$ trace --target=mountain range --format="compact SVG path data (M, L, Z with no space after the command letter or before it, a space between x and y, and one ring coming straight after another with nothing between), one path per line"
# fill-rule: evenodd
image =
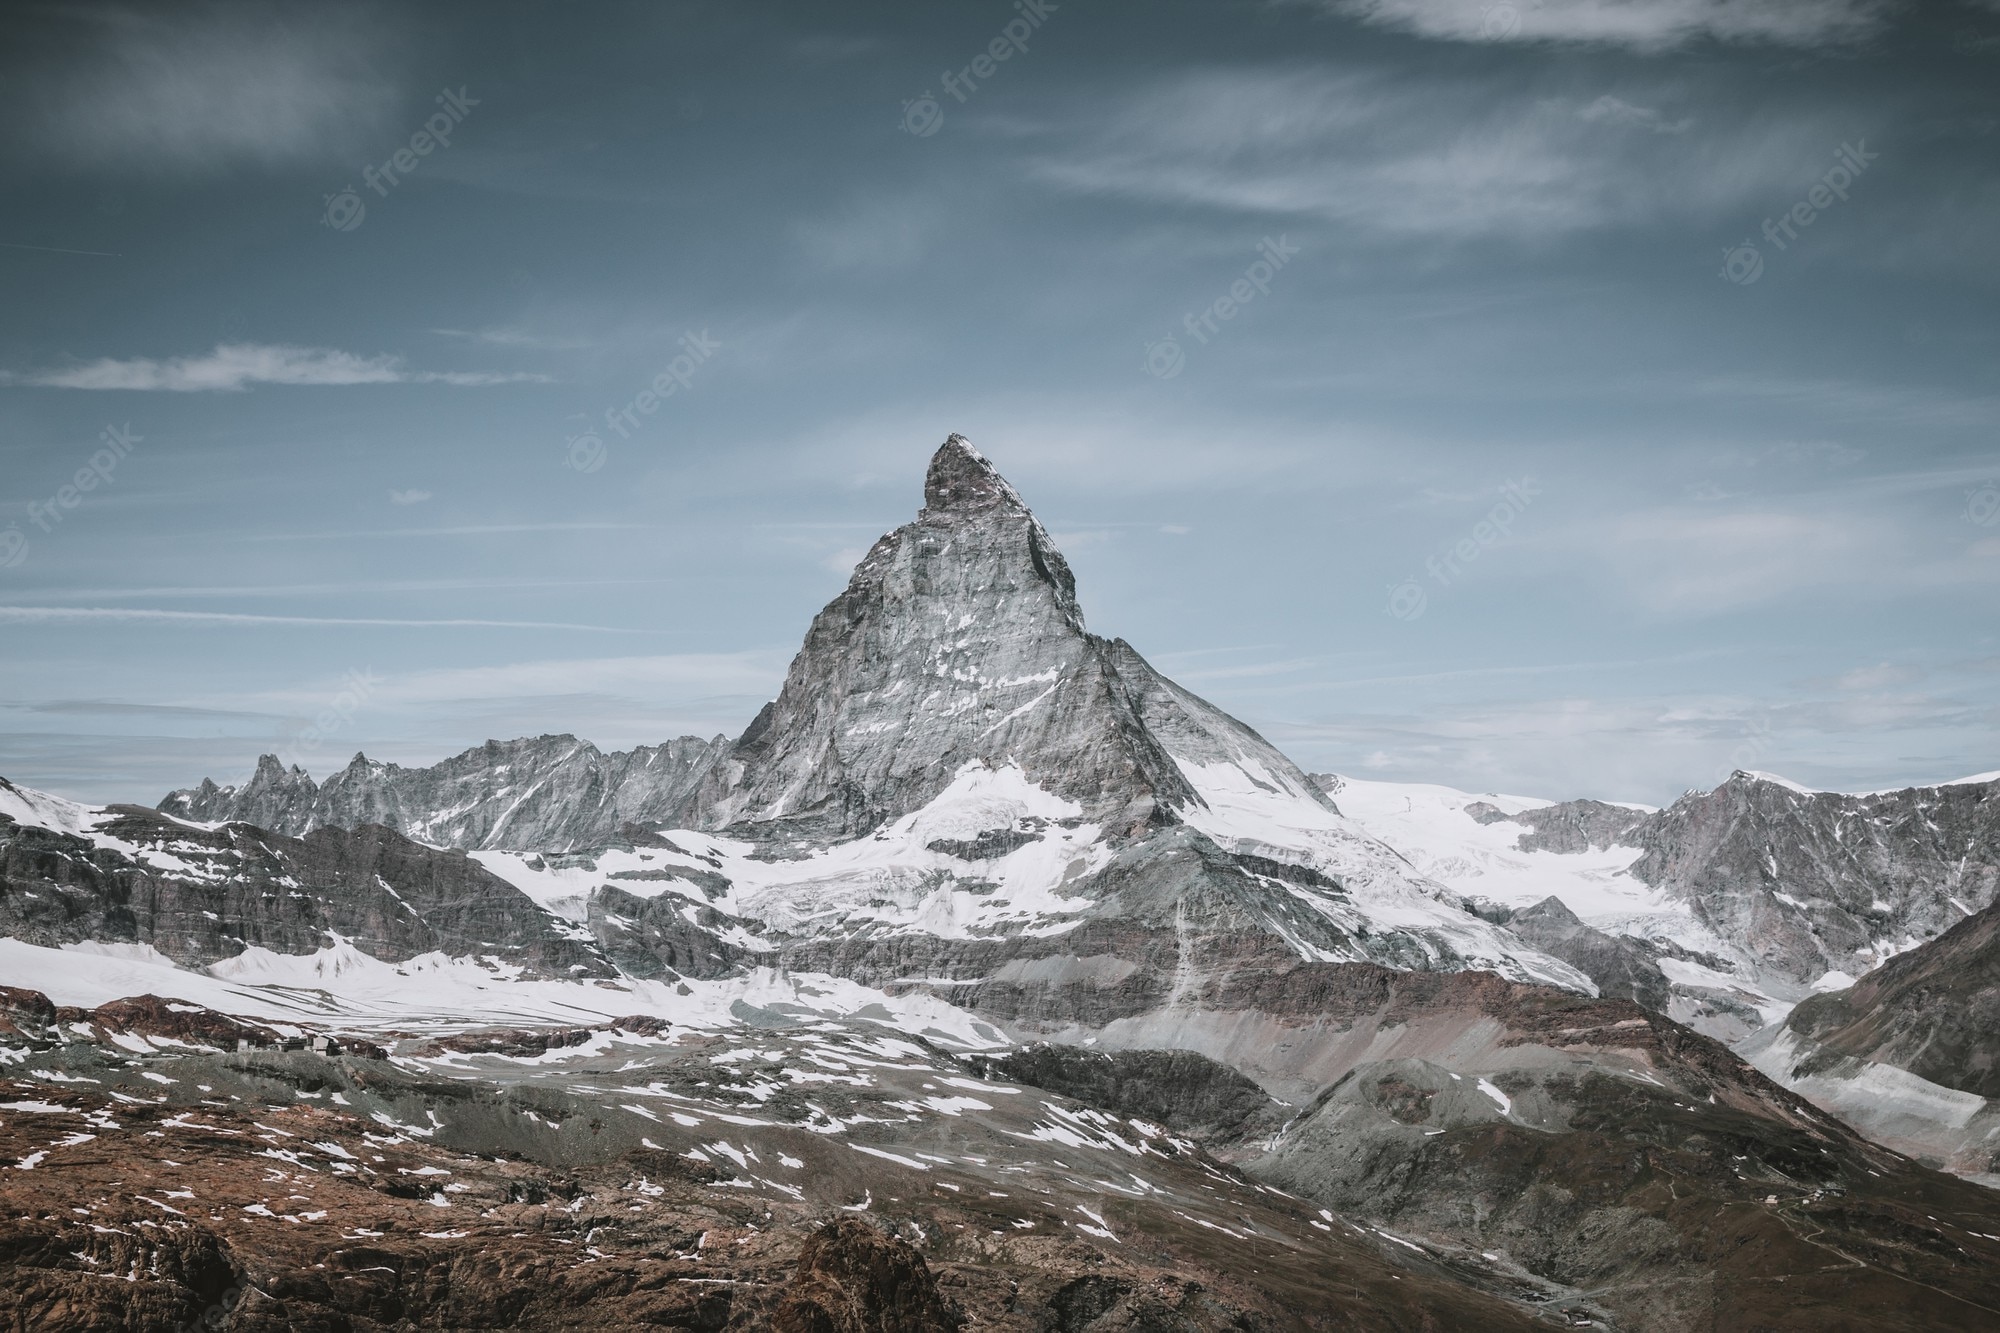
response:
M241 1324L567 1326L563 1293L590 1292L603 1327L1211 1329L1585 1325L1628 1329L2000 1327L2000 1172L1992 976L2000 883L2000 775L1857 797L1743 772L1658 810L1307 774L1264 738L1086 626L1072 570L1015 488L957 435L932 457L917 518L881 538L810 627L779 694L741 734L606 753L569 735L489 743L424 769L355 759L321 783L267 755L240 787L206 781L146 806L86 807L0 781L0 983L6 990L0 1135L19 1147L0 1239L10 1300L47 1320L193 1320L222 1301ZM119 1193L104 1171L140 1177L126 1122L176 1137L172 1179Z

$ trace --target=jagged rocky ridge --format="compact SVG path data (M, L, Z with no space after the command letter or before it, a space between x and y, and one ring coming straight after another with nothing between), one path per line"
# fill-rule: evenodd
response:
M0 934L43 947L85 943L143 945L186 967L207 967L255 950L280 955L308 954L341 940L384 962L402 962L426 953L475 958L549 977L608 977L616 974L587 937L463 854L424 846L374 824L352 830L324 827L295 839L239 823L202 829L139 806L83 807L22 789L0 778Z
M1620 846L1637 849L1632 875L1686 903L1702 923L1749 953L1769 973L1808 987L1831 973L1855 977L1892 955L1937 935L2000 897L2000 778L1861 795L1805 790L1760 774L1738 772L1710 792L1690 792L1663 810L1644 814L1585 800L1523 812L1515 821L1530 825L1517 846L1563 852Z
M2000 896L2000 781L1989 776L1936 786L1860 795L1810 791L1764 774L1737 772L1712 791L1694 791L1656 812L1586 800L1549 804L1316 776L1323 788L1348 791L1362 805L1362 822L1409 853L1420 867L1476 900L1482 913L1586 971L1600 986L1655 1002L1661 985L1669 988L1665 1011L1733 1041L1781 1017L1792 1004L1819 990L1841 987L1887 958L1933 937ZM1552 930L1520 896L1494 901L1532 883L1565 896L1581 927ZM1409 820L1383 805L1386 794L1406 790L1435 807Z
M490 742L431 766L412 769L355 756L348 766L317 784L300 766L287 770L274 755L265 755L245 785L220 787L207 778L198 787L170 792L157 806L162 812L187 820L243 822L296 837L320 828L380 824L419 841L456 848L558 851L599 846L616 839L627 824L674 825L727 741L684 737L659 745L608 753L566 734Z
M1637 826L1635 842L1644 852L1632 870L1637 878L1687 902L1705 924L1749 950L1767 968L1809 985L1830 972L1857 976L1899 951L1929 939L2000 898L2000 778L1863 795L1807 791L1757 775L1740 772L1709 793L1691 793Z

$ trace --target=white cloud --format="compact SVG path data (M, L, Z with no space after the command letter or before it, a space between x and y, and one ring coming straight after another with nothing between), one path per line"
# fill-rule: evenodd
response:
M22 85L39 116L30 121L26 139L41 150L68 160L140 170L214 169L242 162L280 163L353 147L389 130L398 101L392 78L380 67L398 49L352 15L320 10L214 5L150 13L138 7L76 11L68 17L89 44Z
M1809 47L1857 40L1877 30L1891 6L1887 0L1329 0L1335 10L1375 24L1397 28L1426 37L1458 41L1591 43L1660 52L1705 38L1733 42L1760 42Z
M752 694L770 697L783 682L786 657L772 652L749 651L728 653L693 653L629 657L546 660L477 667L446 668L394 675L374 696L384 704L414 705L461 704L468 701L592 695L646 698Z
M517 326L496 326L474 330L435 328L429 331L435 335L457 339L475 341L497 346L520 349L560 351L582 350L593 345L591 340L581 337L548 333Z
M520 373L412 371L397 356L363 356L333 349L261 344L220 344L210 353L175 358L104 358L67 368L0 374L0 383L76 389L190 392L243 390L254 384L330 386L395 383L439 383L458 386L481 386L514 382L546 382L547 376Z
M388 494L391 503L398 506L407 506L422 503L432 498L431 492L416 489L406 490L392 490Z
M1812 514L1774 510L1745 510L1724 513L1670 508L1622 515L1584 541L1599 548L1602 558L1624 575L1638 598L1656 610L1672 614L1720 613L1775 600L1808 588L1866 583L1866 566L1886 563L1903 568L1896 532L1858 515Z
M1692 123L1618 97L1549 97L1466 78L1443 81L1316 66L1290 70L1208 70L1164 80L1124 97L1093 119L1093 129L1034 162L1036 171L1066 188L1265 215L1275 227L1286 218L1323 219L1389 234L1450 239L1495 235L1531 240L1616 224L1747 214L1840 139L1828 126L1779 115L1711 137L1687 133Z
M304 626L360 626L433 628L458 627L543 629L621 633L645 632L626 628L555 622L474 619L420 619L352 618L212 612L193 612L135 608L114 608L0 605L0 623L148 623L229 626L285 625Z
M1884 663L1873 666L1854 668L1834 678L1830 683L1833 688L1843 691L1876 691L1911 683L1924 677L1928 673L1924 668L1907 664Z
M894 197L860 196L829 213L804 219L793 226L793 235L806 256L821 267L836 270L905 268L920 260L948 219L941 199L931 194L909 194Z

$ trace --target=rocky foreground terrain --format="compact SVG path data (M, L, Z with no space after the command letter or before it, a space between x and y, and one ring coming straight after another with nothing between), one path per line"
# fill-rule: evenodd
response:
M1919 1329L2000 1327L2000 1194L1933 1167L1985 1171L1972 1143L1904 1131L1991 1066L1984 917L1946 929L1994 900L1993 781L1862 798L1807 792L1749 773L1660 811L1309 777L1254 731L1162 677L1130 645L1088 631L1070 568L1017 492L957 436L933 458L918 518L881 539L810 628L781 693L738 738L605 754L565 736L490 745L424 770L356 762L322 783L268 761L241 789L205 784L144 807L86 807L0 782L0 1129L0 1278L15 1327L1042 1329ZM1868 1119L1873 1075L1830 1097L1813 1080L1838 1064L1907 1080L1898 1125ZM1847 992L1793 1006L1907 950Z
M1206 1329L1535 1327L1932 1329L1980 1326L2000 1310L2000 1200L1866 1143L1706 1042L1620 1002L1575 1000L1477 975L1431 977L1334 967L1307 1004L1363 1028L1396 1014L1410 1048L1497 1024L1510 1069L1477 1079L1416 1055L1372 1063L1336 1080L1305 1109L1279 1103L1244 1075L1187 1052L1117 1052L1041 1046L958 1056L879 1025L810 1021L684 1033L645 1015L592 1027L462 1031L443 1039L376 1034L392 1048L317 1050L193 1006L154 1001L61 1012L33 993L8 992L7 1074L0 1095L0 1280L16 1328L389 1328Z
M967 1064L893 1033L815 1024L757 1033L676 1035L649 1018L587 1031L465 1033L449 1041L405 1040L395 1060L260 1047L225 1051L199 1039L228 1025L156 1007L177 1037L128 1021L108 1037L100 1013L60 1014L16 991L5 997L17 1028L0 1100L0 1157L20 1164L0 1175L0 1279L11 1328L630 1328L838 1330L1533 1327L1511 1296L1544 1290L1510 1264L1412 1242L1406 1247L1249 1178L1170 1127L1184 1080L1141 1099L1160 1121L1104 1112Z

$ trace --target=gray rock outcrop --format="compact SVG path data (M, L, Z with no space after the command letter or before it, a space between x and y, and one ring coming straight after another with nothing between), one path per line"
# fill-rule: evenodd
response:
M298 839L236 823L212 830L191 827L143 807L112 806L86 831L23 824L0 813L0 935L47 947L87 941L146 944L183 966L204 967L258 946L279 954L307 954L343 939L373 958L396 963L434 950L455 957L489 957L542 977L611 977L616 972L587 939L461 852L426 847L383 827L319 828Z
M1030 781L1080 804L1085 818L1125 836L1175 822L1175 808L1201 802L1163 743L1175 738L1218 750L1255 746L1273 766L1296 772L1291 763L1243 726L1165 682L1128 645L1088 633L1069 566L1020 496L963 437L953 436L935 453L925 482L925 506L915 520L880 539L859 564L846 590L817 616L779 694L708 774L692 811L698 824L747 836L829 842L860 836L931 801L970 763L1018 762Z
M1831 970L1858 976L1909 942L1930 939L2000 897L2000 781L1908 789L1868 795L1802 791L1740 772L1710 792L1689 794L1636 827L1644 854L1631 869L1636 877L1687 901L1703 923L1795 983L1809 985Z
M379 824L433 845L472 849L555 851L602 845L616 838L625 824L673 825L727 740L684 737L659 745L608 753L566 734L490 742L425 768L406 768L356 755L348 766L317 783L299 766L286 770L273 755L263 755L252 778L241 787L219 787L212 781L171 793L157 805L166 814L205 822L240 821L294 836L319 828Z

